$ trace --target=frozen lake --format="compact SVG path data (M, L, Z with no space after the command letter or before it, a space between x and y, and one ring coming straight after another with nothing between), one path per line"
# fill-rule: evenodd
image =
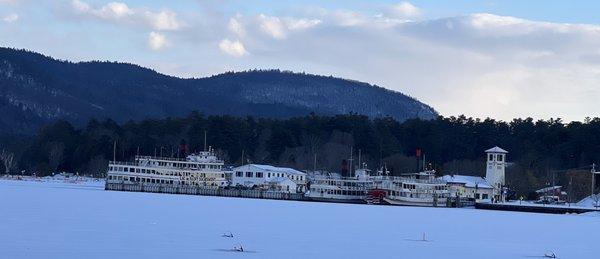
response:
M600 258L600 216L554 215L462 209L377 206L299 202L105 191L99 186L75 184L10 181L2 180L0 186L0 258L269 258L531 258L543 258L544 253L552 251L560 258ZM248 252L243 253L229 251L233 246L241 243ZM220 237L225 232L233 232L234 238ZM428 242L421 241L424 232Z

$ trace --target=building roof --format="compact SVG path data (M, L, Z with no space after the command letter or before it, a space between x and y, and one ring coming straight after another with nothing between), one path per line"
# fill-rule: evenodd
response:
M497 146L494 147L485 151L487 153L505 153L505 154L509 153L509 152Z
M536 189L536 193L543 193L551 191L558 190L562 188L562 186L549 186L551 187L547 187L537 190Z
M488 183L486 179L483 178L478 176L456 175L445 175L440 178L448 183L452 183L465 184L466 187L475 188L488 188L492 189L493 187Z
M234 168L233 170L237 170L239 168L246 166L255 167L266 172L271 172L286 173L292 175L300 175L305 176L306 174L300 171L291 168L283 167L278 167L269 165L255 164L249 164Z

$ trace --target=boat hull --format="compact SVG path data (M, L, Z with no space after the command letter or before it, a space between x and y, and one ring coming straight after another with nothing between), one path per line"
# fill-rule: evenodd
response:
M432 201L413 199L394 199L387 197L383 197L383 201L387 203L387 204L401 206L409 206L430 207L446 207L446 200L445 198L438 200L437 204L436 204Z
M313 201L323 202L336 203L341 203L360 204L364 204L367 202L363 199L346 199L334 198L314 197L308 197Z

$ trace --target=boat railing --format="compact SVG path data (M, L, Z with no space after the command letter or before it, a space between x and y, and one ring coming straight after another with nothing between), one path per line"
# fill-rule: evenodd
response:
M163 166L148 164L142 164L135 162L114 161L110 161L108 165L128 166L132 166L142 168L166 169L175 170L180 170L196 172L225 172L221 169L217 168L203 168L185 167L167 166Z
M134 162L117 161L111 161L110 160L109 165L118 165L135 166L139 166L139 164Z
M369 178L375 181L388 181L397 182L410 183L431 184L446 184L446 182L440 179L418 179L409 177L395 176L371 176L373 177Z
M310 176L311 180L327 180L346 181L369 181L372 179L369 177L365 178L351 177L337 177L318 175L320 176Z
M137 159L152 160L170 161L177 162L187 162L205 164L221 164L225 161L217 159L213 160L209 162L189 161L185 158L162 157L155 156L135 156L136 161Z

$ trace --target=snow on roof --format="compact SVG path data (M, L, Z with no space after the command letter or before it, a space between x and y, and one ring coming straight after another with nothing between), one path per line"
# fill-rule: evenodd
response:
M278 167L269 165L255 164L249 164L243 166L248 166L255 167L267 172L280 172L286 173L292 175L306 175L306 174L300 171L291 168L283 167Z
M494 147L485 151L487 153L509 153L509 152L497 146Z
M478 176L456 175L445 175L440 178L445 181L449 183L454 183L465 184L466 187L476 188L494 188L483 178Z
M543 193L555 190L562 188L562 186L549 186L551 187L547 187L537 190L536 189L536 193Z
M295 184L295 182L289 178L285 177L275 177L277 178L272 178L268 181L271 183L278 184L285 184L283 183L291 184Z

